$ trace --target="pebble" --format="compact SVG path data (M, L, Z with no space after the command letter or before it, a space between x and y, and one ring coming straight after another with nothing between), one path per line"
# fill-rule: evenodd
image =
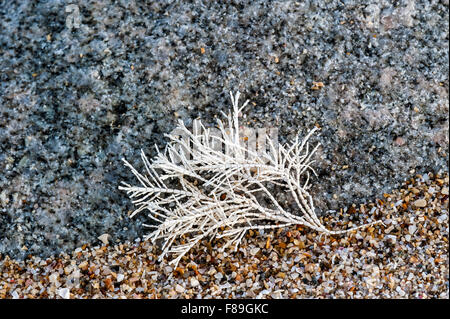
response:
M390 242L394 244L395 244L397 240L396 236L392 235L387 235L385 236L386 240L392 241Z
M104 245L107 245L109 242L109 240L108 240L110 236L110 235L105 233L105 234L100 235L98 238Z
M58 295L64 299L70 299L70 289L68 288L62 288L58 290Z
M88 264L88 262L86 261L82 261L84 262L80 263L78 267L81 269L85 270L87 268Z
M441 223L445 222L448 218L449 217L445 214L442 215L438 217L438 222Z
M398 286L396 288L397 293L402 297L406 294L405 293L401 288L402 287Z
M310 273L314 272L315 266L315 264L309 263L311 264L307 264L305 267L305 271L310 272Z
M192 287L197 287L199 285L199 281L194 277L193 276L190 280L190 283Z
M185 290L186 289L182 286L178 284L177 284L175 288L176 292L181 293L183 293Z
M426 200L424 199L420 199L416 200L413 204L414 204L414 206L422 208L426 206L427 204Z
M58 281L59 274L57 273L52 273L49 277L49 281L52 283L57 283Z

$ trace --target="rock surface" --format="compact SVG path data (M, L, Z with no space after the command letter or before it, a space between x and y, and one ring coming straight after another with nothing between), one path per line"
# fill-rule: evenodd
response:
M144 234L142 215L131 221L126 215L133 207L126 195L116 189L120 181L134 182L131 172L121 164L121 156L140 168L139 148L154 156L153 144L164 147L164 133L170 133L179 117L189 126L196 117L210 124L229 107L228 91L239 89L252 103L244 112L248 127L278 127L280 142L290 141L298 130L305 133L316 123L323 129L316 140L322 143L316 165L319 176L312 190L318 208L321 212L380 197L415 173L447 171L448 161L448 0L418 4L413 1L375 1L362 5L357 1L234 1L229 4L163 1L144 3L137 1L79 1L73 6L70 1L50 0L38 3L2 1L0 8L0 252L19 259L31 254L44 257L63 251L70 251L86 242L96 243L101 234L113 234L111 241L130 240Z

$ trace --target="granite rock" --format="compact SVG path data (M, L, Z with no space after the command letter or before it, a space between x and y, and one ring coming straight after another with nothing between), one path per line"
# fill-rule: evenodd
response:
M211 1L75 1L49 0L45 1L1 1L0 6L0 252L21 259L29 254L45 256L72 249L86 242L99 242L98 236L108 233L112 241L129 240L143 235L144 215L129 221L127 214L133 207L126 195L116 189L120 181L134 181L131 172L122 165L120 158L125 157L134 165L142 167L138 155L141 147L152 157L155 144L162 148L166 142L164 135L173 129L179 117L189 126L196 117L212 125L220 112L229 109L228 91L238 89L252 102L243 114L249 127L278 127L280 142L290 141L298 131L305 133L316 123L323 129L315 140L323 144L316 157L317 178L311 191L320 212L376 199L416 173L446 171L448 164L448 85L448 1L370 1L363 5L354 0L288 1L230 1L226 3Z

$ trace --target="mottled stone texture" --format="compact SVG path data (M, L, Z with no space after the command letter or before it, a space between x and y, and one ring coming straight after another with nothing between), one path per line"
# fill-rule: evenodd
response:
M0 251L20 259L30 253L46 256L56 252L68 251L85 242L95 242L97 236L107 232L116 240L132 239L143 234L142 217L130 222L126 213L133 208L127 196L116 189L120 180L134 181L131 172L122 166L120 158L125 157L140 168L138 154L140 147L154 156L153 145L164 146L164 133L170 133L179 117L188 125L197 117L210 123L230 106L227 91L238 89L253 102L244 112L246 125L256 127L274 126L279 128L280 141L284 142L318 124L322 129L316 140L323 144L316 158L318 177L312 190L319 210L333 209L379 197L415 173L446 171L448 162L448 70L448 1L367 1L365 5L358 1L229 1L225 3L213 1L75 1L80 13L80 25L73 24L73 10L65 11L71 1L1 1L0 6ZM322 88L312 82L323 82Z

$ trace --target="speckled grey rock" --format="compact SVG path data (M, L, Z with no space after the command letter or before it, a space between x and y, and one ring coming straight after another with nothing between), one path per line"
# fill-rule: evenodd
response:
M72 249L86 242L96 242L99 235L107 233L115 240L129 240L143 234L142 217L129 221L126 213L133 208L126 195L116 189L120 180L133 181L132 173L119 162L123 156L140 168L138 153L141 148L154 155L153 145L165 146L164 133L169 133L181 117L188 126L197 116L212 125L216 116L229 108L228 91L238 89L254 103L245 112L248 126L278 126L280 142L291 140L299 129L305 132L317 123L322 129L316 140L324 144L318 153L317 171L320 178L312 190L319 211L375 199L415 173L448 170L448 0L415 3L411 1L368 1L364 6L358 1L232 1L226 5L208 1L189 3L169 1L74 1L76 9L69 1L48 0L37 3L33 1L1 1L0 7L0 252L18 258L31 254L44 256ZM312 82L322 82L324 86L314 91Z

